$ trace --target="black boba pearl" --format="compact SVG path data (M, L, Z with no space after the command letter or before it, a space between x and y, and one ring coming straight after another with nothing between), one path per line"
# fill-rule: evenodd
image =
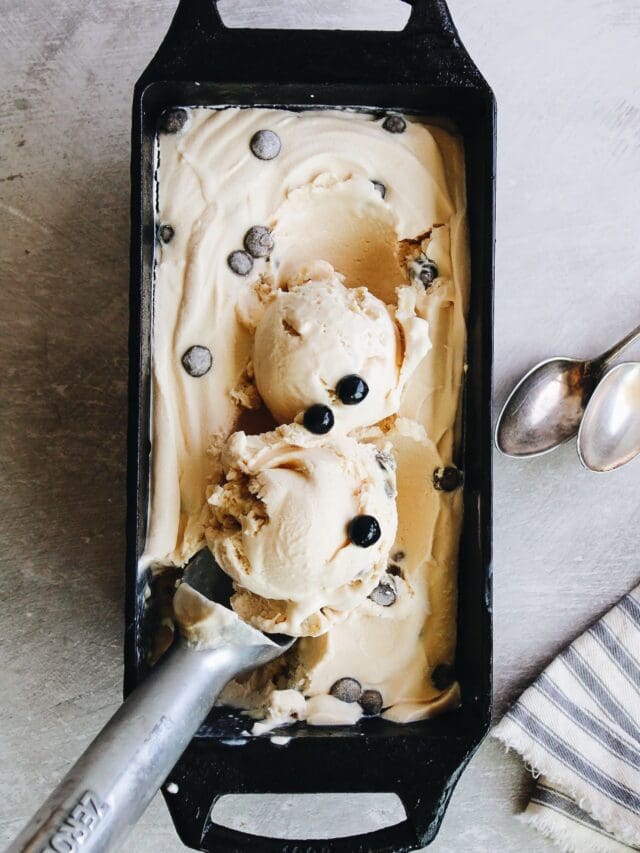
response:
M344 376L338 383L336 389L337 395L343 404L348 405L355 405L360 403L365 399L369 392L368 384L359 376L355 374Z
M169 134L175 134L181 131L184 127L188 119L188 113L186 109L180 108L165 110L160 119L159 127L162 132Z
M431 675L431 679L434 686L439 690L444 690L450 687L455 680L455 673L453 667L449 664L439 664L434 669Z
M391 555L391 559L394 561L398 562L404 560L406 555L404 551L400 550L397 551Z
M446 466L446 467L435 469L433 477L434 487L438 490L448 492L452 492L461 486L463 481L463 475L461 471L454 466Z
M438 277L439 273L437 266L433 261L428 259L421 264L418 274L419 279L425 288L432 284Z
M388 132L396 134L403 133L406 128L406 122L402 116L393 114L386 117L382 126Z
M381 712L383 705L382 695L376 690L369 689L362 692L359 702L365 716L376 716Z
M174 236L175 232L172 226L168 224L158 226L158 236L162 243L166 244L170 242Z
M211 369L212 363L212 356L210 351L207 347L196 345L189 348L183 355L181 360L183 366L187 373L193 377L200 377L204 375Z
M370 600L379 605L385 607L392 606L395 602L397 597L396 592L392 584L382 580L369 596Z
M227 262L231 270L238 275L245 276L249 274L253 266L253 259L248 253L237 249L228 256Z
M344 677L336 681L330 689L329 694L344 702L351 703L357 702L360 698L363 691L361 685L356 679L349 677Z
M387 569L387 573L392 576L398 576L402 577L402 571L401 567L395 564L390 564Z
M274 247L274 242L272 234L270 230L263 226L254 226L246 232L244 239L244 246L247 252L255 258L261 258L266 257L270 254Z
M386 186L382 182L375 180L370 181L373 185L376 192L378 192L382 199L384 199L386 195Z
M250 147L252 152L258 159L265 160L271 160L279 155L281 148L281 141L279 136L274 132L270 130L260 130L253 135L250 142Z
M334 416L330 407L323 404L314 404L305 411L303 418L303 424L308 431L318 435L323 435L329 432L334 425Z
M373 545L380 539L381 533L380 525L375 517L368 515L358 515L351 520L348 526L348 534L349 538L354 545L365 548Z

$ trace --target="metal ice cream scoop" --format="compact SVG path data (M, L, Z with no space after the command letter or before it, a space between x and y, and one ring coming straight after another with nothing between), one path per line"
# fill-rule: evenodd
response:
M640 337L640 325L611 348L597 358L587 360L559 357L546 360L538 364L523 377L510 394L498 418L495 440L498 448L504 455L521 458L532 457L547 453L576 435L589 400L610 362L625 348Z
M8 849L7 853L39 853L50 850L81 850L85 853L102 853L117 846L140 817L190 741L228 680L274 659L290 648L294 641L291 637L267 636L238 621L238 636L227 635L228 643L215 649L195 649L179 638L145 680L128 697ZM184 581L208 598L218 592L220 571L207 550L203 549L185 569ZM247 643L248 630L254 634Z
M578 434L577 448L580 459L587 469L598 472L611 471L629 462L640 453L640 363L630 362L617 365L606 374L594 392L587 406Z

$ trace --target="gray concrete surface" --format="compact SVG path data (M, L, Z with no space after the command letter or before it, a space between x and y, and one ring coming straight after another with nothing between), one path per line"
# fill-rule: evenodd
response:
M129 109L133 83L161 39L172 14L175 0L112 0L107 4L70 0L0 0L2 103L0 107L0 212L2 217L0 314L2 565L0 580L0 842L8 840L117 706L121 687L128 230ZM626 0L450 0L461 35L496 92L499 105L499 173L496 311L496 408L517 376L535 361L551 354L591 354L637 323L640 312L640 84L637 56L640 33L640 4ZM613 475L593 476L580 469L573 445L525 464L496 458L495 539L495 706L497 716L559 648L638 579L638 462ZM455 793L433 853L549 850L550 845L514 820L530 783L519 762L488 741L470 766ZM227 2L238 23L259 5L261 22L354 20L370 9L378 26L393 16L396 2ZM157 798L125 846L136 853L165 853L182 850L162 802ZM261 802L256 824L276 814L272 803ZM305 803L309 827L321 812Z

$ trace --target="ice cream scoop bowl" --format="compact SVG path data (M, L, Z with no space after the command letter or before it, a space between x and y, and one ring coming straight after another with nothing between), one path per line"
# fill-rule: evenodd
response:
M214 648L194 648L180 638L140 685L128 697L8 849L9 853L50 849L77 849L63 844L82 842L84 853L110 850L117 846L140 817L194 735L226 683L234 677L269 662L290 648L294 640L288 637L268 637L238 620L228 622L223 642ZM185 571L184 580L202 596L225 594L226 583L207 549L195 556Z

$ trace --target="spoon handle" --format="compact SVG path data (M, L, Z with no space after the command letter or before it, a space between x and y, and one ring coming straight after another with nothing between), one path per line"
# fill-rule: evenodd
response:
M640 324L619 341L597 359L605 366L611 361L624 349L640 337Z

